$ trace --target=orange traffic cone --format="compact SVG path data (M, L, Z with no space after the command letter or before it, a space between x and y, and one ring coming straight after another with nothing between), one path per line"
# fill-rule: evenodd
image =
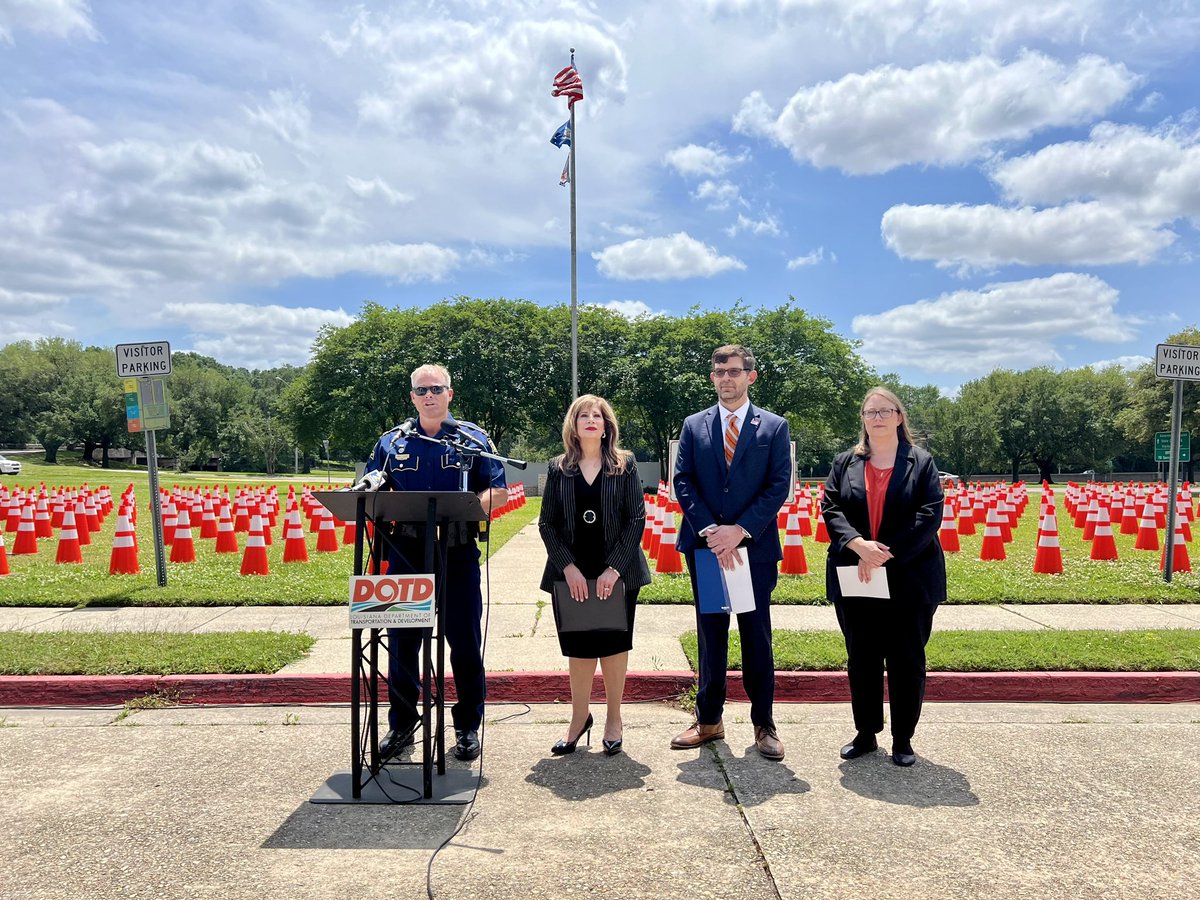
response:
M9 566L4 539L4 529L0 527L0 576L2 576L10 574Z
M677 535L674 514L668 507L665 516L656 564L655 572L662 574L675 574L682 573L683 569L681 556L676 548L676 539Z
M133 528L129 521L127 513L121 511L118 515L115 535L110 558L110 575L125 574L138 574L140 569L136 545L136 536Z
M315 513L315 517L319 517L319 526L316 550L320 552L336 552L340 546L337 537L333 514L322 505Z
M1153 509L1148 503L1143 511L1134 547L1141 550L1158 550L1160 547Z
M1110 523L1108 509L1102 505L1098 507L1096 523L1092 543L1090 558L1094 560L1114 560L1119 559Z
M82 563L81 546L79 531L76 522L74 513L68 509L64 516L64 521L60 533L55 563L66 564Z
M987 511L987 515L979 559L983 561L996 560L1006 560L1006 554L998 513L995 507L990 507Z
M798 512L792 511L788 516L785 526L785 532L781 573L791 575L802 575L809 574L809 570L804 549Z
M170 557L170 561L174 563L194 563L196 559L194 543L191 527L189 510L185 507L177 513L177 520Z
M1172 555L1172 572L1192 572L1190 560L1182 530L1182 523L1176 520L1173 538L1165 543L1160 564L1160 570L1165 570L1166 551L1171 547Z
M238 548L234 524L228 502L222 502L215 547L215 553L224 553L237 552Z
M942 522L938 534L942 549L946 552L960 552L961 548L953 510L954 501L952 497L944 501Z
M809 537L813 536L812 515L812 501L810 484L806 482L802 490L798 492L796 504L801 537Z
M37 554L37 547L36 527L33 514L34 510L32 502L28 502L23 505L12 550L12 555Z
M217 520L211 496L206 496L202 505L199 537L202 539L212 539L217 537Z
M653 510L653 517L652 538L651 545L648 551L649 558L657 561L661 545L664 519L663 513L664 503L662 496L656 496Z
M284 534L284 545L283 562L285 563L309 561L305 534L299 509L294 504L286 516Z
M51 521L51 516L48 504L44 494L38 497L34 514L35 526L35 533L38 538L42 538L53 537L54 531Z
M1063 568L1055 509L1051 503L1042 519L1038 533L1036 553L1033 572L1043 574L1062 574Z
M960 535L972 535L976 534L975 520L973 513L973 503L969 494L964 493L959 504L959 510L957 526L957 533Z
M261 516L255 515L250 518L250 526L240 570L240 575L269 575L269 565L265 541L263 537L263 524Z

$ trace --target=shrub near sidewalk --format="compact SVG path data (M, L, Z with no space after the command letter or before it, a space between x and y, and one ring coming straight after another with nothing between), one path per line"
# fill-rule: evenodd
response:
M1172 584L1164 583L1159 567L1162 552L1135 550L1135 535L1114 535L1120 558L1112 562L1090 560L1091 544L1082 540L1082 532L1071 526L1060 505L1058 516L1064 571L1060 576L1033 573L1038 521L1036 492L1031 492L1032 498L1006 549L1006 561L980 561L982 529L975 536L960 536L961 552L946 554L949 604L999 603L1200 603L1200 542L1187 545L1194 572L1174 573ZM774 603L817 604L825 602L825 566L828 545L805 539L804 547L810 571L806 576L781 576L772 598ZM638 595L641 603L692 603L689 577L685 575L659 576Z
M1200 628L1135 631L1070 630L1006 631L934 631L927 648L928 671L967 672L1061 671L1112 672L1200 671ZM846 669L845 643L840 632L780 630L773 631L774 664L777 671L836 671ZM681 635L681 644L694 671L698 660L697 640L695 631ZM738 633L730 633L729 670L741 670L741 651Z
M186 564L167 563L167 587L157 586L151 518L146 509L140 507L137 528L141 572L137 575L109 576L108 571L117 515L110 514L88 547L82 547L83 564L61 565L54 563L58 537L39 539L37 555L9 556L11 575L0 576L0 606L62 607L101 606L343 605L348 601L348 579L353 570L353 545L341 545L337 552L316 552L316 534L305 529L310 562L283 564L283 515L279 517L268 552L270 574L263 576L240 576L240 566L247 535L238 534L239 552L216 555L211 539L199 539L199 522L191 523L198 562ZM531 498L525 506L494 521L487 552L492 555L513 535L536 517L541 501ZM285 501L288 486L282 484L281 503ZM6 535L6 545L11 549L13 535ZM113 486L117 494L127 481Z

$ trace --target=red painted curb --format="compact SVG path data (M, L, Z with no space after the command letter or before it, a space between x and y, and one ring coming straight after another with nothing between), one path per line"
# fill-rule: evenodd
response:
M48 676L0 676L0 707L81 706L114 705L155 693L172 702L191 704L266 704L341 703L349 701L351 682L349 674L303 675ZM935 672L928 675L925 700L936 702L1061 702L1090 703L1200 702L1200 672L1162 673L1086 673L1064 672L958 673ZM488 676L488 699L493 702L567 702L570 698L568 674L564 672L493 673ZM777 672L775 698L778 702L844 702L850 700L845 672ZM674 700L694 683L693 672L630 672L624 697L627 701ZM732 701L746 701L740 672L730 672L727 696ZM593 682L593 699L604 696L600 675ZM453 678L447 679L447 697L454 699Z

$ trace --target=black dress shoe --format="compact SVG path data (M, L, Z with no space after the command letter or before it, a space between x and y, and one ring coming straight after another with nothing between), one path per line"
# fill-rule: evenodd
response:
M854 740L840 749L840 755L842 759L851 760L875 751L878 749L877 741L874 735L856 735Z
M606 755L611 756L621 753L623 748L623 738L618 738L614 740L602 739L603 750Z
M462 761L469 761L480 757L481 747L477 730L456 730L456 742L454 753L455 758Z
M904 744L895 744L893 747L892 760L895 765L905 767L909 767L915 764L916 760L916 756L910 744L905 742Z
M380 755L382 759L387 760L402 750L414 744L414 734L420 724L420 719L393 730L388 731L380 744Z

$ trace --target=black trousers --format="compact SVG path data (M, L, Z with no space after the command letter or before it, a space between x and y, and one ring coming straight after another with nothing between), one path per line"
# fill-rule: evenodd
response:
M894 742L910 741L920 718L926 680L925 651L938 605L900 599L843 598L835 601L835 610L847 646L849 683L855 728L859 733L874 734L883 731L883 678L886 663L891 730Z
M437 574L445 583L445 615L443 620L451 670L458 699L451 709L451 719L456 730L477 730L482 722L485 697L485 674L481 651L482 633L481 624L482 606L480 552L475 543L449 548L446 572ZM419 655L422 638L427 628L388 629L389 669L389 727L393 730L405 727L419 717L421 678ZM424 560L424 541L399 541L399 552L389 555L389 572L423 571L411 560Z
M751 720L754 725L774 727L773 700L775 681L770 610L770 598L778 578L778 563L773 562L766 564L751 564L751 575L756 607L754 611L738 614L737 619L741 645L743 681L746 693L751 703ZM729 614L699 612L699 602L695 599L698 640L698 688L696 700L696 720L703 724L716 724L721 719L726 696L729 629ZM694 598L698 597L695 573L694 553L686 554Z

